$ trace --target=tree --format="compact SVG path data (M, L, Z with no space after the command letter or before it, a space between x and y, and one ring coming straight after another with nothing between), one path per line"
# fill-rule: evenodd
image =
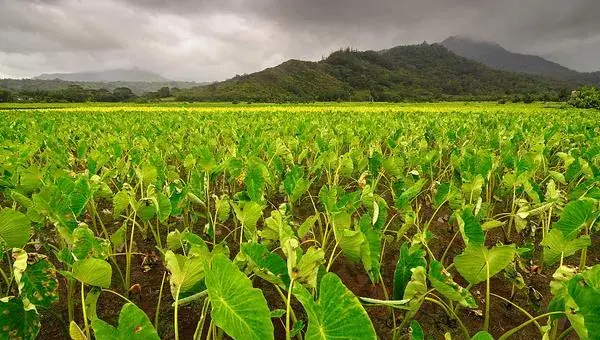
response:
M106 89L99 89L92 92L92 100L96 102L112 102L116 101L115 97L114 96L111 92Z
M13 100L14 99L13 96L12 92L4 89L0 89L0 102L9 102Z
M135 95L132 91L132 90L126 87L120 87L113 90L113 97L114 95L116 101L120 101L122 102L127 101L135 97Z
M68 88L58 92L56 98L64 100L70 102L84 102L89 99L89 95L88 91L79 85L70 85Z
M171 96L171 92L169 88L170 87L162 87L157 91L158 95L158 98L166 98Z
M600 91L598 88L591 86L587 86L572 92L571 96L568 102L571 105L578 108L593 108L600 109Z

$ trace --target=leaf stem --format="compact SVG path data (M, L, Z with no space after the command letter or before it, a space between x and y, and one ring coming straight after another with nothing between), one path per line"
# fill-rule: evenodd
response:
M487 263L486 266L487 275L486 276L486 308L485 313L484 326L483 330L487 332L489 328L490 316L490 276L489 263Z
M291 300L291 296L293 288L294 283L294 279L292 278L290 282L290 286L288 290L288 292L286 304L286 325L285 323L286 331L286 340L291 340L290 330Z
M516 308L524 314L531 320L535 318L534 317L524 309L518 305L507 299L499 295L492 293L491 294L491 295L500 299L510 304ZM539 331L541 332L542 330L540 324L536 321L534 322Z
M87 317L85 299L85 295L84 284L82 281L81 286L81 298L82 310L84 325L85 332L88 339L91 339Z
M159 320L160 310L162 299L164 284L166 276L166 270L163 274L163 277L161 283L161 287L160 287L158 299L156 308L155 313L154 327L157 333L159 332Z
M525 322L518 326L510 330L505 333L499 338L496 340L506 340L517 332L531 323L532 323L540 319L547 317L551 315L562 314L564 314L564 312L551 312L543 314Z

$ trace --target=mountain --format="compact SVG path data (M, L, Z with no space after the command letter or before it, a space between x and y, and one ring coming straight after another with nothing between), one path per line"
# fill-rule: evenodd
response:
M600 84L600 72L590 73L581 73L563 66L559 64L534 55L514 53L508 50L496 43L485 41L475 38L460 36L451 36L440 43L451 51L466 58L477 61L494 69L512 72L517 72L543 76L555 79L566 81L575 86L586 84Z
M179 96L184 100L228 101L243 100L274 102L289 99L311 98L312 100L327 101L335 100L341 97L346 97L351 89L348 85L332 76L329 65L312 62L296 60L291 59L278 66L247 75L238 76L225 81L180 92Z
M563 82L539 76L495 70L480 63L457 55L440 44L422 44L420 45L400 46L380 51L359 51L347 49L334 52L328 57L318 62L291 60L278 66L255 73L235 77L226 81L179 91L175 96L182 100L219 101L268 101L357 100L367 100L371 99L384 101L474 99L484 100L504 98L511 96L533 96L540 99L554 99L568 94L568 86Z
M58 79L67 81L86 82L167 82L171 81L153 72L143 70L136 68L132 69L116 69L101 71L84 72L74 73L63 73L43 74L34 78L37 80L51 80Z

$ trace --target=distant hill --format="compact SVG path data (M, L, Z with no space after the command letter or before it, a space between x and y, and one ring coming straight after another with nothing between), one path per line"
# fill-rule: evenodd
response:
M477 61L485 65L495 69L512 72L517 72L544 76L569 82L574 85L587 84L600 84L600 72L590 73L581 73L563 66L557 63L550 61L538 56L515 53L508 50L496 43L463 36L451 36L440 43L453 52L466 58Z
M207 83L171 81L153 82L127 82L123 81L111 82L72 81L68 81L57 79L50 80L32 79L0 79L0 89L3 89L15 92L28 91L49 91L49 92L66 89L70 86L77 85L87 89L105 89L111 91L120 87L126 87L131 89L135 94L140 95L149 92L156 91L163 87L184 89L199 86Z
M136 68L131 69L116 69L101 71L70 73L63 73L43 74L32 79L41 80L51 80L58 79L67 81L84 82L169 82L170 80L161 76L156 73Z
M334 76L331 69L327 64L296 60L289 60L276 67L268 68L262 71L246 75L238 76L228 80L180 92L180 97L187 100L227 101L244 100L262 101L271 102L292 99L306 99L324 101L329 101L348 96L351 90L350 86Z
M227 101L243 100L248 101L276 101L345 100L385 100L390 101L405 100L456 99L495 99L518 95L531 95L541 99L546 96L556 98L569 92L567 83L538 76L495 70L480 63L457 55L440 44L420 44L422 45L400 46L381 51L357 51L348 49L335 52L321 62L314 62L291 60L272 68L205 86L179 91L177 97L182 100Z

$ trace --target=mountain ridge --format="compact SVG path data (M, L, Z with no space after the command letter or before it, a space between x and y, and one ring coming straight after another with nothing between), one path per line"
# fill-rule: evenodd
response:
M58 79L66 81L87 82L170 82L171 80L163 77L157 73L137 68L132 68L126 69L122 68L99 71L90 71L66 73L44 73L32 79L37 80L53 80Z
M489 67L503 71L524 73L528 74L539 75L579 85L590 83L600 86L600 72L579 72L539 56L512 52L497 43L466 36L452 36L439 43L449 50L461 56L481 63Z
M532 95L539 99L564 97L569 91L569 86L564 82L539 76L496 70L477 62L450 52L443 44L427 44L399 46L379 51L360 51L347 49L334 52L326 58L318 62L291 60L271 68L208 85L180 91L178 98L182 100L213 101L293 101L330 100L380 100L384 101L473 99L488 100L520 95Z

